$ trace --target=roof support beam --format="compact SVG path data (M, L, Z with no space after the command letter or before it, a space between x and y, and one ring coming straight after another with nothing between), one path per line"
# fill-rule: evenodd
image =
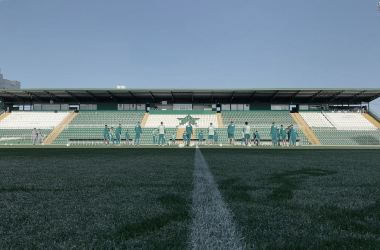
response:
M230 102L232 102L235 92L234 90L232 93Z
M41 97L31 92L26 91L22 91L25 93L29 95L33 98L40 102L42 102L39 98Z
M289 103L293 103L292 102L295 98L301 91L302 90L298 90L294 95L292 95L289 101Z
M24 102L23 98L22 98L19 96L18 96L6 91L2 91L2 93L4 93L21 102Z
M319 91L310 98L308 102L311 102L312 101L317 97L324 91L322 90Z
M253 98L256 93L256 91L254 91L249 100L250 103L253 99Z
M270 101L271 101L275 98L279 91L278 89L271 98Z
M133 94L132 95L131 91L128 91L128 92L131 96L133 100L133 101L137 101L137 100Z
M368 102L370 102L380 97L380 94L379 94L377 95L376 95L372 97L371 96L368 100Z
M151 91L149 91L150 94L152 98L153 102L157 102L156 101Z
M74 100L78 101L78 100L77 96L72 93L68 91L64 91L71 96Z
M86 91L88 95L92 97L97 103L98 101L98 100L94 95L94 94L89 91Z
M363 91L362 91L354 95L353 98L352 98L348 101L350 102L354 100L367 91L365 90Z
M111 97L115 102L118 102L118 100L115 95L110 92L111 91L106 91Z
M329 101L330 102L331 102L337 98L338 96L344 92L346 91L343 91L345 90L341 91L337 93L334 95L333 96Z
M194 102L194 95L192 90L191 92L192 98L192 102Z
M52 98L59 102L63 101L61 100L55 95L50 92L46 91L42 91L47 94Z
M211 93L211 102L213 102L214 98L213 91Z
M172 99L173 104L174 102L174 96L172 91L170 91L170 92Z

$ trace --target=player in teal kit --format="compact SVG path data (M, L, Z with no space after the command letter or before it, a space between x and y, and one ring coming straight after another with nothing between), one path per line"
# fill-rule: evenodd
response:
M186 130L184 131L182 137L183 135L183 143L186 144L187 138Z
M203 131L201 131L198 136L199 142L198 140L198 145L202 145L203 143Z
M245 135L244 131L240 132L242 133L241 145L245 144Z
M209 146L209 143L211 139L212 141L213 147L215 144L214 137L214 133L215 129L212 123L210 123L210 126L208 128L208 133L207 146Z
M293 128L293 132L292 130L291 135L292 146L296 146L298 134Z
M256 131L255 136L255 140L257 143L257 147L260 143L260 136L258 132L259 131Z
M227 143L231 145L234 145L234 137L235 125L233 124L233 120L232 122L231 120L230 125L228 125L227 132L228 134Z
M135 145L139 146L139 143L140 137L142 134L142 129L140 125L140 123L139 121L135 127L135 135L134 146L137 146ZM136 143L137 141L137 145Z
M130 143L129 144L130 137L129 130L127 130L127 132L125 134L125 145L129 145Z
M171 140L172 138L172 145L175 145L176 141L175 143L176 140L176 136L175 133L172 133Z
M280 138L281 136L280 140L282 141L282 146L285 146L286 144L286 129L282 126L284 125L281 125L280 132Z
M251 144L250 131L250 125L249 127L248 122L245 122L245 125L243 130L244 132L245 145L248 146L248 144Z
M161 145L164 146L165 140L166 130L164 124L163 126L163 122L160 123L162 124L158 126L159 137L158 142L158 146L160 145L160 141L161 141Z
M119 146L120 146L121 140L121 133L122 127L121 129L121 124L119 124L119 125L116 129L115 133L116 139L116 145Z
M115 145L115 135L113 127L111 127L111 129L109 133L110 142L112 142L112 145Z
M103 138L103 144L108 144L109 143L108 138L108 128L106 124L105 127L103 131L103 136L104 140Z
M156 136L157 134L157 130L158 129L154 128L153 133L153 144L154 146L157 142Z
M218 141L218 135L216 131L214 133L214 141L216 145Z
M272 141L272 146L275 146L277 141L277 127L275 126L275 122L273 122L270 130L270 133Z
M186 127L187 144L187 146L190 146L190 143L191 137L193 133L193 129L190 121L189 123Z
M289 133L290 137L290 146L296 146L296 141L298 134L298 133L294 130L293 125L290 125Z

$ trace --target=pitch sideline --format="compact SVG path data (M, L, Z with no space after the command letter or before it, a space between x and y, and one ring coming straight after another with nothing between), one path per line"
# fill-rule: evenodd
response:
M192 212L191 238L190 243L190 248L195 249L243 249L244 244L241 235L236 229L232 216L223 200L220 192L215 182L207 164L198 146L196 146L194 177L193 181L194 187L192 196L193 200L191 214Z

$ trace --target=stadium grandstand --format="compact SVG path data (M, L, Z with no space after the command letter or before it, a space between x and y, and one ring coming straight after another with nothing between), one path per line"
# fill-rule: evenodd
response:
M370 102L380 97L380 89L241 89L237 90L177 89L172 90L160 89L149 90L139 89L5 89L0 92L0 144L33 144L32 129L41 129L44 144L72 144L99 145L103 143L104 124L116 128L121 124L122 145L124 144L126 131L129 131L131 142L135 136L135 126L140 122L142 130L140 144L153 144L152 134L162 121L166 129L166 144L174 133L174 139L181 141L186 126L191 120L194 131L191 139L197 142L199 133L202 131L207 140L208 128L211 122L219 136L219 143L227 144L227 128L232 120L235 125L235 144L239 145L245 122L249 124L252 132L258 131L263 145L271 145L270 127L274 121L278 129L282 124L286 128L292 124L298 135L297 145L380 145L380 117L370 109Z

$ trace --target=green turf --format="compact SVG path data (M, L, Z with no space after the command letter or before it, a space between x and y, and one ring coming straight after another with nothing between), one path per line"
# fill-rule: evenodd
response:
M181 249L186 247L188 243L193 170L194 162L194 150L180 150L150 149L143 148L139 150L110 148L94 149L75 148L35 149L0 149L0 174L1 178L0 191L0 236L1 248L16 249L49 249L53 248L70 249L74 248L79 249Z
M380 174L378 150L271 150L249 150L239 149L233 150L225 149L217 150L202 148L201 152L208 163L216 181L228 206L234 215L234 219L242 233L248 246L254 246L259 249L377 249L380 245Z
M17 249L45 248L84 249L182 249L188 246L191 221L191 211L195 147L163 147L151 146L129 147L83 146L0 146L0 248ZM379 147L308 147L286 148L254 147L201 147L201 151L208 163L225 201L234 216L234 221L248 246L253 245L259 249L358 249L376 249L380 244L380 169L378 165Z

